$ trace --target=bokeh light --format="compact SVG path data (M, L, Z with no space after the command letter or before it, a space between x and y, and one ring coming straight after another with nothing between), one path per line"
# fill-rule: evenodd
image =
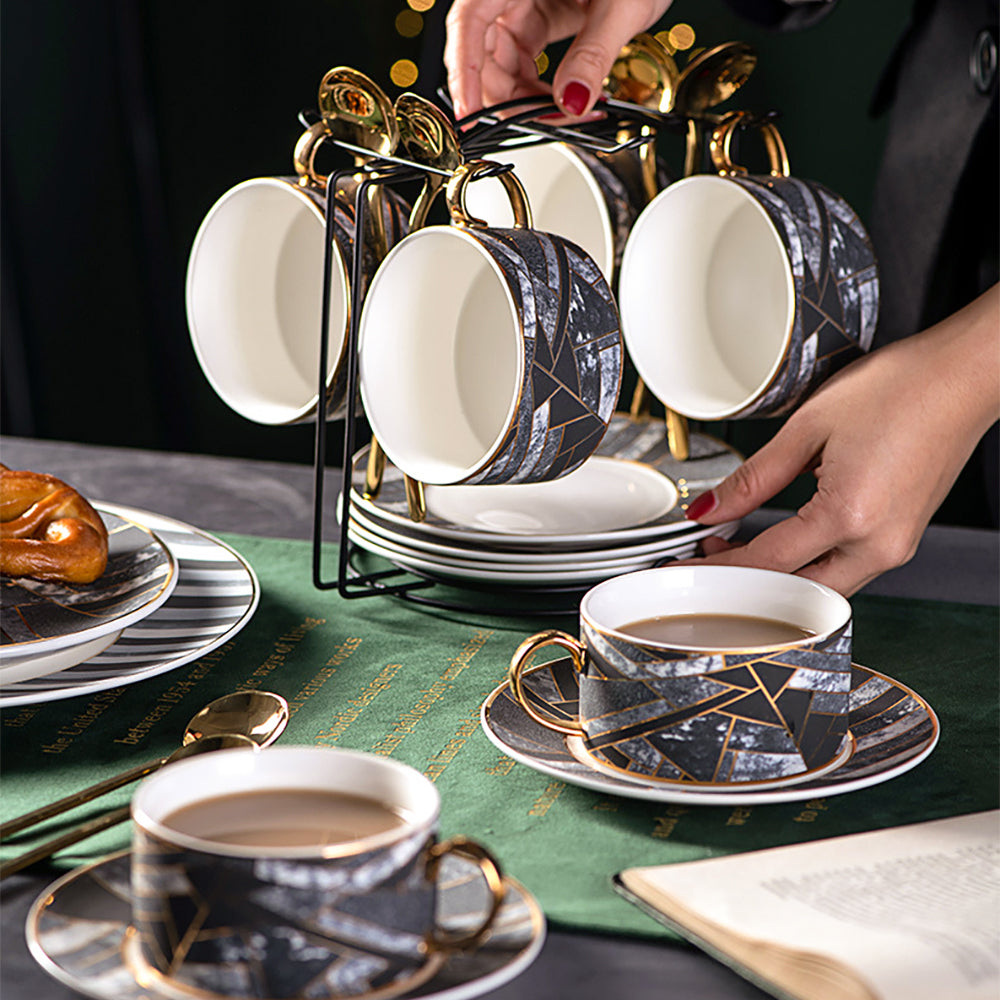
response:
M421 33L423 26L423 20L422 15L409 8L406 8L398 13L395 19L395 27L398 34L407 38L413 38Z
M678 23L671 28L668 33L668 37L671 45L675 51L684 51L691 48L694 44L695 40L695 33L693 29L689 24L683 23Z
M408 87L413 85L416 81L419 75L417 66L412 60L406 59L399 59L391 66L389 74L391 80L397 87Z
M423 13L429 10L434 6L435 0L407 0L407 4L412 10Z
M549 66L549 58L546 52L542 51L539 55L535 57L535 63L538 75L541 76L546 72Z

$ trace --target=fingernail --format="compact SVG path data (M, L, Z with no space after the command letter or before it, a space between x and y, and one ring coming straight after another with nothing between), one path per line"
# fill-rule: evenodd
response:
M718 501L714 491L709 490L696 497L689 505L686 512L686 519L696 521L700 518L708 514L717 507Z
M573 115L581 115L589 102L590 94L589 89L583 84L577 81L572 81L564 88L561 104L566 111Z

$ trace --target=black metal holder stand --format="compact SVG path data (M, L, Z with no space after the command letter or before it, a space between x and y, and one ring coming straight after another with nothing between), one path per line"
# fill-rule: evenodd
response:
M459 585L397 567L391 570L364 572L354 565L354 546L349 536L349 517L358 410L358 324L364 297L364 249L371 186L391 187L426 177L428 173L449 174L405 158L370 154L369 162L332 172L327 179L325 252L319 354L318 399L314 454L313 585L320 590L336 589L345 600L387 595L438 608L464 611L537 615L569 612L586 587L510 587L463 581L458 595L439 597L426 593L432 588L457 592ZM343 451L344 472L339 514L340 533L337 576L330 580L323 577L322 556L327 429L325 408L332 264L336 246L332 225L338 188L344 178L364 174L356 188L349 318L346 340L347 388ZM552 125L537 120L539 115L559 111L547 98L530 98L504 102L455 123L463 154L469 159L503 155L503 143L516 138L519 144L559 141L603 152L617 152L651 141L649 134L618 142L619 129L626 123L684 132L688 120L673 113L662 113L620 101L604 100L600 104L604 119L573 126ZM331 137L331 142L354 155L362 151ZM317 120L307 111L299 117L308 126ZM496 174L511 169L511 164L497 163ZM517 599L527 597L523 608Z

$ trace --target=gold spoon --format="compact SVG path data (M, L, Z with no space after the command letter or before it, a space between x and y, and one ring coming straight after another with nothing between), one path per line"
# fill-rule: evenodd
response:
M249 741L259 747L269 746L284 731L289 718L289 708L286 700L279 695L264 691L248 690L225 695L209 703L190 720L183 734L181 747L171 755L139 765L0 825L0 840L148 775L174 759L188 746L199 740L224 736ZM217 745L202 744L200 751L222 748Z
M52 855L63 849L123 822L129 818L131 806L127 805L108 812L73 828L0 865L0 880ZM241 748L259 752L262 746L248 736L236 733L206 735L184 744L162 761L159 766L165 766L186 758L223 749Z
M673 108L688 119L688 127L684 175L689 176L697 170L697 161L702 145L702 124L698 119L705 111L726 100L745 84L757 63L757 55L753 47L744 42L727 42L702 51L686 64L677 81Z
M679 72L676 62L665 46L651 34L643 33L635 37L621 49L609 75L604 81L603 90L608 97L624 101L664 113L672 111ZM647 203L658 194L657 169L655 151L655 132L650 125L642 125L637 132L634 123L619 130L618 141L623 142L638 135L648 136L650 140L639 148L643 192Z
M362 166L373 156L392 156L400 140L399 124L391 101L377 84L358 70L341 66L328 71L320 83L318 104L324 125L331 136L353 152L356 166ZM384 258L389 250L383 210L383 191L381 185L375 184L367 188L371 241L376 264ZM373 435L365 491L366 495L375 496L379 491L384 463L381 447ZM410 516L413 521L422 521L426 515L422 484L405 475L406 491Z
M319 87L318 104L323 123L329 135L352 151L356 167L361 167L375 155L392 156L399 142L399 130L391 101L378 85L363 73L348 67L335 67L325 74ZM388 251L381 186L376 184L369 187L367 192L372 240L377 262L382 260Z
M409 217L409 228L411 232L424 226L431 205L448 178L464 161L458 137L448 118L435 104L416 94L405 92L397 97L394 108L399 130L399 143L411 161L435 169L427 176Z
M654 36L644 33L634 38L622 48L603 87L608 96L662 112L668 112L674 109L681 74L674 59L665 46ZM640 163L643 191L647 205L657 195L658 187L655 147L655 131L648 124L642 126L637 134L648 136L649 140L640 147ZM665 418L668 447L672 456L679 461L685 461L690 455L689 429L686 417L665 406ZM638 377L629 413L635 420L649 412L649 392L643 380ZM619 142L635 135L634 128L619 131Z
M673 104L673 97L680 74L676 62L665 46L647 32L636 36L622 48L603 87L608 97L664 112L671 111Z

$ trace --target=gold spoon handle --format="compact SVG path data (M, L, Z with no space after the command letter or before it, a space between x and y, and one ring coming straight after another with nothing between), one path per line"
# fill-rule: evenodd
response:
M0 841L27 828L146 776L160 768L168 759L164 757L132 768L25 814L0 825Z
M63 834L46 841L34 848L0 865L0 880L52 855L60 850L127 820L130 814L130 806L124 806L106 813L82 824Z

